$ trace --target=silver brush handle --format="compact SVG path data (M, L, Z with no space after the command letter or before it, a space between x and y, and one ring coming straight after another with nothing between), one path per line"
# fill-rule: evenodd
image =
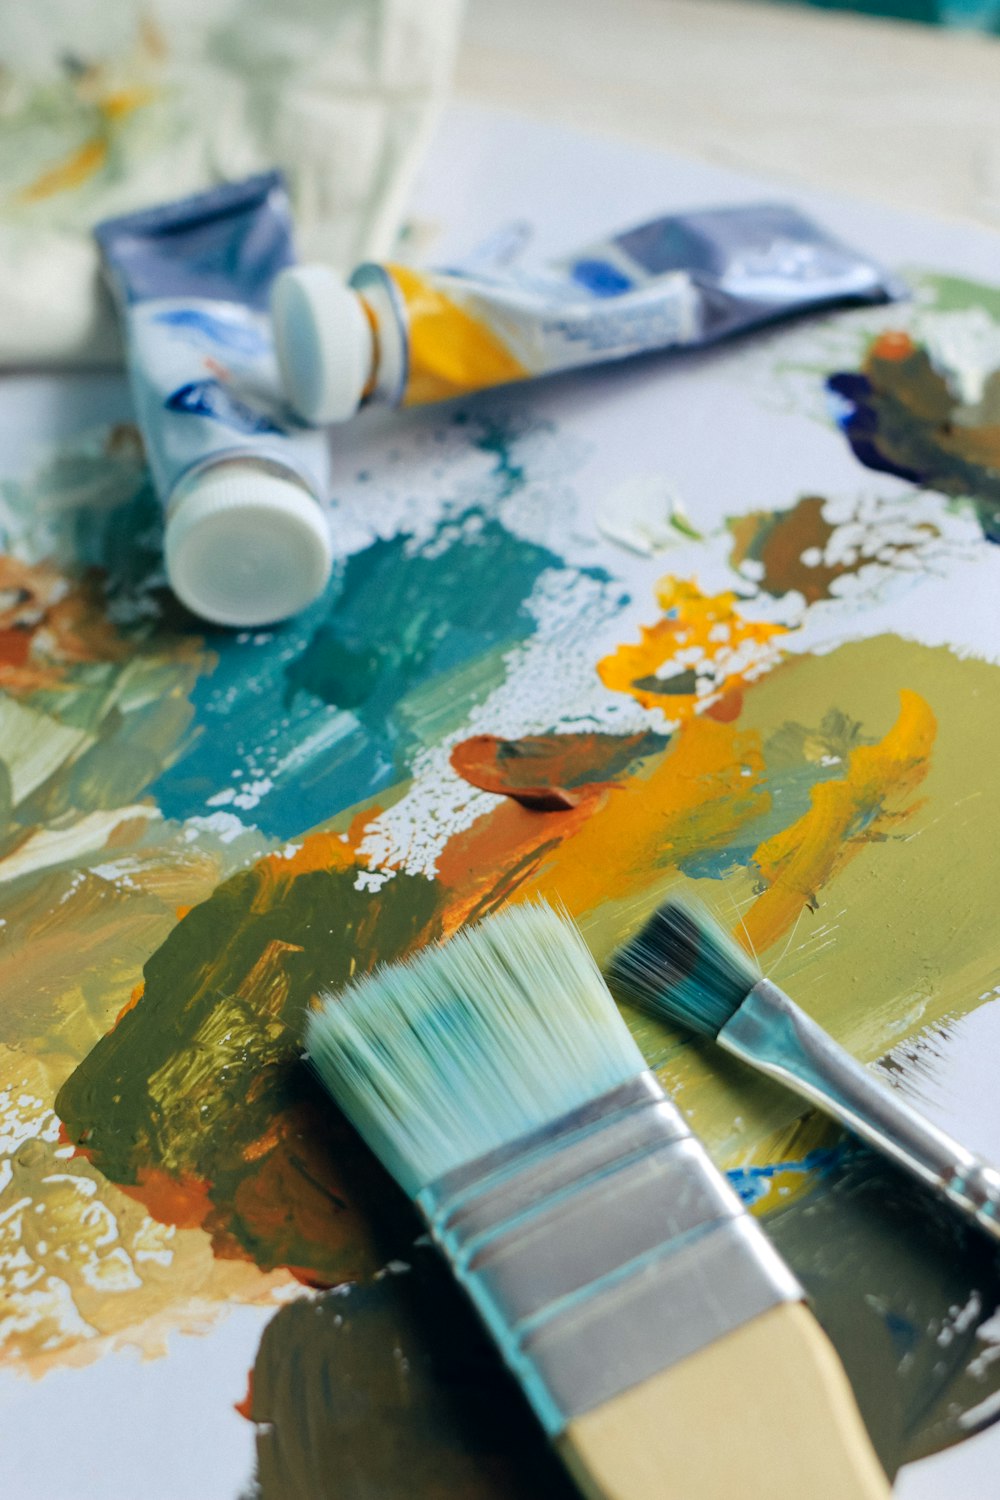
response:
M948 1200L992 1237L1000 1241L1000 1173L935 1126L871 1074L769 980L760 981L719 1034L717 1041L733 1054L801 1095Z
M645 1072L541 1128L456 1169L423 1189L416 1198L435 1243L442 1249L547 1431L556 1438L575 1420L782 1304L800 1300L804 1292L650 1072Z

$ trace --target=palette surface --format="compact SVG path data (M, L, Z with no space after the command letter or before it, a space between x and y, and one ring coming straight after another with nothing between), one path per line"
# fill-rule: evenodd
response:
M169 599L158 554L160 525L122 378L8 378L0 391L0 1404L6 1430L3 1490L24 1500L251 1500L416 1496L477 1500L569 1494L520 1401L420 1234L411 1209L334 1114L301 1059L302 1020L316 993L499 907L539 895L564 902L603 961L669 891L693 891L749 936L765 968L853 1052L974 1148L999 1159L996 872L1000 833L1000 264L994 237L819 196L797 201L843 237L905 274L912 300L798 322L700 355L660 356L405 414L372 413L335 433L331 523L342 559L326 596L291 625L237 633L201 629ZM1000 1272L987 1246L789 1096L719 1054L625 1009L647 1058L805 1284L851 1375L875 1441L905 1500L992 1496L1000 1409ZM555 254L661 211L784 196L771 184L486 112L457 109L445 120L414 204L407 246L416 258Z

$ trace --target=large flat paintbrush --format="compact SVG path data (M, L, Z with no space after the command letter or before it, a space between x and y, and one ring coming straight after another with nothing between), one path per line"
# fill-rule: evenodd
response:
M545 905L508 910L407 962L362 978L310 1016L306 1041L314 1066L344 1111L419 1208L434 1239L484 1319L501 1353L585 1494L615 1500L883 1500L889 1492L836 1354L803 1302L798 1284L648 1071L578 930Z
M608 972L620 996L688 1030L712 1039L741 1060L792 1089L938 1193L994 1239L1000 1239L1000 1173L939 1129L878 1080L762 973L742 947L700 906L672 899L663 904L636 937L615 955Z

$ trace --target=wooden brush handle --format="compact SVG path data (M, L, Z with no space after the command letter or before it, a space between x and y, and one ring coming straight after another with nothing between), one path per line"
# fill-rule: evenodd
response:
M872 1447L845 1374L834 1349L808 1309L801 1303L782 1303L686 1359L572 1422L558 1443L562 1457L588 1500L885 1500L892 1490Z

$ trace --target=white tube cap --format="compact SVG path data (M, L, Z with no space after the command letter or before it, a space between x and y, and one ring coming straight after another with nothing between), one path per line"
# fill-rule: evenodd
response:
M284 392L298 418L315 426L344 421L356 413L372 374L374 355L374 335L359 294L332 270L322 265L296 265L283 270L275 280L271 304L274 337Z
M296 614L316 599L329 579L332 563L332 545L328 525L319 505L302 485L250 460L218 463L194 478L178 498L168 518L165 535L165 557L168 580L180 600L197 615L217 624L241 627L269 624Z

